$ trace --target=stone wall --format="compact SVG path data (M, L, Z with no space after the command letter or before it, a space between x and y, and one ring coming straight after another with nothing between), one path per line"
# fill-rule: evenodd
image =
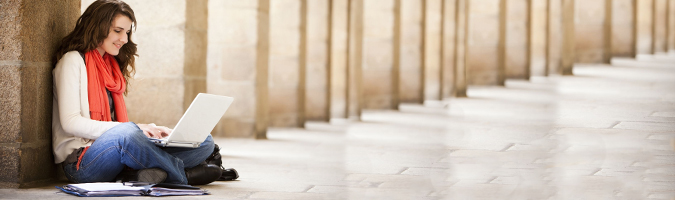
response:
M208 1L208 16L209 25L208 34L207 57L207 89L208 93L235 97L235 100L213 132L215 136L244 137L253 137L255 134L256 104L258 100L256 93L257 42L258 6L257 1L225 0L221 1Z
M55 168L51 145L52 99L53 95L52 69L55 64L54 59L54 53L62 38L72 30L79 15L79 0L56 1L49 3L34 1L10 0L2 0L0 4L0 99L0 164L0 188L30 187L40 185L54 178Z
M200 74L194 70L185 70L186 54L186 0L172 0L168 1L156 0L127 0L126 2L134 11L138 27L135 27L132 39L138 46L135 75L130 81L129 92L125 99L129 116L129 120L138 123L151 123L171 127L175 126L194 96L186 97L185 90L184 74ZM81 13L94 1L92 0L82 0ZM198 89L194 91L204 91Z
M134 42L138 44L138 52L139 56L136 61L136 73L130 84L130 90L126 98L127 108L130 121L138 123L153 123L170 127L174 127L184 112L185 86L183 78L185 57L185 40L186 4L185 0L172 0L168 1L158 0L138 0L136 1L126 1L134 10L139 27L136 30L133 36Z

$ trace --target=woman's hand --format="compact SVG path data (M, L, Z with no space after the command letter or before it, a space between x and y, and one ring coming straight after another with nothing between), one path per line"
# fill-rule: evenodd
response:
M172 131L173 130L163 126L156 126L156 125L152 123L150 124L137 124L138 126L148 138L153 138L160 139L168 136Z

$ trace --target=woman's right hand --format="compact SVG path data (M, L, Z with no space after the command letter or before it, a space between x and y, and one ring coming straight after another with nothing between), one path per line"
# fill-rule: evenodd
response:
M166 127L162 126L155 126L157 125L150 123L152 124L137 124L138 126L148 138L153 138L160 139L166 137L170 134L172 130Z

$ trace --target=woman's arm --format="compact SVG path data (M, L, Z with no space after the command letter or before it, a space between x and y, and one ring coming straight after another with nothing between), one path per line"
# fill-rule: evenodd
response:
M78 53L73 51L66 54L58 62L54 71L54 81L56 89L57 101L59 112L60 121L64 131L75 136L90 139L95 139L109 129L119 124L119 122L105 122L93 120L86 117L82 116L81 101L82 97L87 98L87 90L81 88L82 81L86 81L86 77L82 78L81 69L85 68L84 61Z

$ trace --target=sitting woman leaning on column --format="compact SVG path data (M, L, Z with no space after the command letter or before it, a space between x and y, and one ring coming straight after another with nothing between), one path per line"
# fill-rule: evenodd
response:
M197 148L159 147L148 139L167 137L173 131L167 127L150 124L136 124L129 121L123 97L127 92L128 81L135 69L136 44L131 41L132 29L136 27L136 21L133 10L124 2L117 0L99 0L92 3L78 20L73 31L64 38L56 54L57 63L53 71L54 83L53 114L53 149L56 163L61 163L66 176L70 181L78 183L117 181L137 181L157 183L161 182L196 185L207 184L219 179L232 180L238 177L234 169L222 170L219 149L210 136Z

